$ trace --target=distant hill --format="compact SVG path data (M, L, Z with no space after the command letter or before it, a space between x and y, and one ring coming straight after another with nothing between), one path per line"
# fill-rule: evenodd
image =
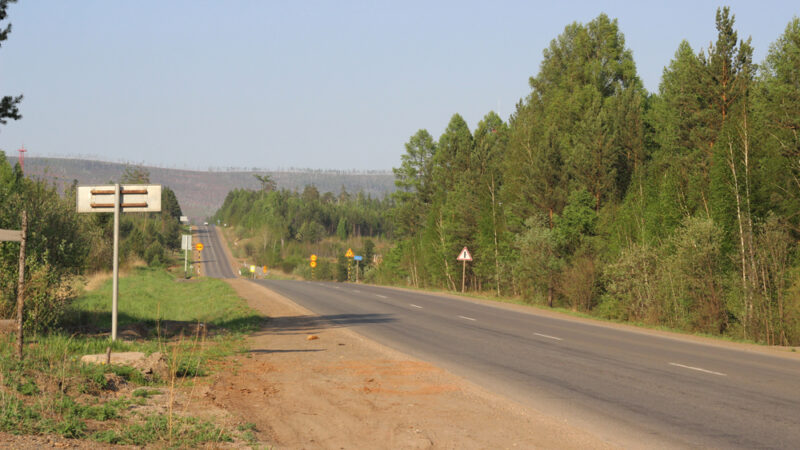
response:
M363 173L354 172L313 170L271 171L195 171L143 166L149 171L151 183L168 186L177 194L183 213L196 223L213 214L222 204L228 192L236 188L257 189L261 186L253 175L267 173L275 180L279 189L301 190L307 185L314 184L321 193L330 192L338 194L343 186L350 194L361 191L374 197L381 197L395 190L393 173L380 171ZM62 189L77 180L80 185L112 183L119 180L128 164L77 159L25 157L25 171L27 176L52 180ZM12 165L17 162L17 156L5 155Z

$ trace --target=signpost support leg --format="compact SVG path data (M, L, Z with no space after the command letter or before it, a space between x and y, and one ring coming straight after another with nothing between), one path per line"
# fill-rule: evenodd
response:
M356 261L356 277L355 282L358 283L359 278L359 274L360 262L358 261Z
M27 213L24 209L22 212L22 222L20 248L19 265L17 300L17 324L18 328L17 333L17 356L19 360L22 360L23 354L23 320L24 298L24 278L25 256L27 232Z
M184 271L185 278L188 278L188 250L186 249L184 249L185 260L185 264Z
M464 293L465 291L465 276L466 260L462 261L463 265L462 266L462 287L461 292Z
M118 295L119 243L119 226L120 204L120 185L115 183L114 192L114 221L113 244L113 271L112 294L112 323L111 340L115 341L117 336Z

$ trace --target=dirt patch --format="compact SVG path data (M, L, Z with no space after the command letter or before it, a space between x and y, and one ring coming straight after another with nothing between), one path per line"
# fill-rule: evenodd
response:
M207 402L254 426L258 440L284 448L609 448L609 444L589 434L490 393L448 372L372 342L345 328L329 326L310 312L262 286L243 280L228 280L234 289L255 309L270 318L262 329L249 338L249 354L226 360L209 385L198 391L198 407ZM306 340L311 333L320 339Z

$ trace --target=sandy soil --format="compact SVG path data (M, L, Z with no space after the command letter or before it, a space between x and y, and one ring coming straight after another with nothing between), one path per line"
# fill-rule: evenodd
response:
M249 338L250 353L226 361L208 385L197 391L197 409L206 404L224 410L244 423L254 423L260 441L281 448L607 448L609 444L589 434L490 393L450 373L372 342L345 328L339 328L266 288L244 280L228 280L236 291L252 307L268 318L262 329Z

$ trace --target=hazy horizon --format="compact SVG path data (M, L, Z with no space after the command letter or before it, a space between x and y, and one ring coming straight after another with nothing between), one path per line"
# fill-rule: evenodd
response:
M472 129L492 109L506 121L519 100L529 94L528 78L537 74L543 51L571 22L588 22L604 12L618 21L646 89L655 93L663 71L684 38L697 53L716 38L714 18L718 3L678 1L654 5L631 1L573 2L567 7L550 3L511 1L488 4L480 2L304 2L300 3L157 1L126 2L46 0L11 4L7 20L14 28L0 50L1 95L25 95L20 107L23 119L0 127L0 146L9 156L24 144L29 156L82 158L202 171L210 167L307 168L314 170L388 170L399 165L408 138L423 127L438 139L454 112L462 115ZM753 37L754 61L759 64L792 17L800 14L798 2L774 1L766 5L740 1L730 2L740 40Z

